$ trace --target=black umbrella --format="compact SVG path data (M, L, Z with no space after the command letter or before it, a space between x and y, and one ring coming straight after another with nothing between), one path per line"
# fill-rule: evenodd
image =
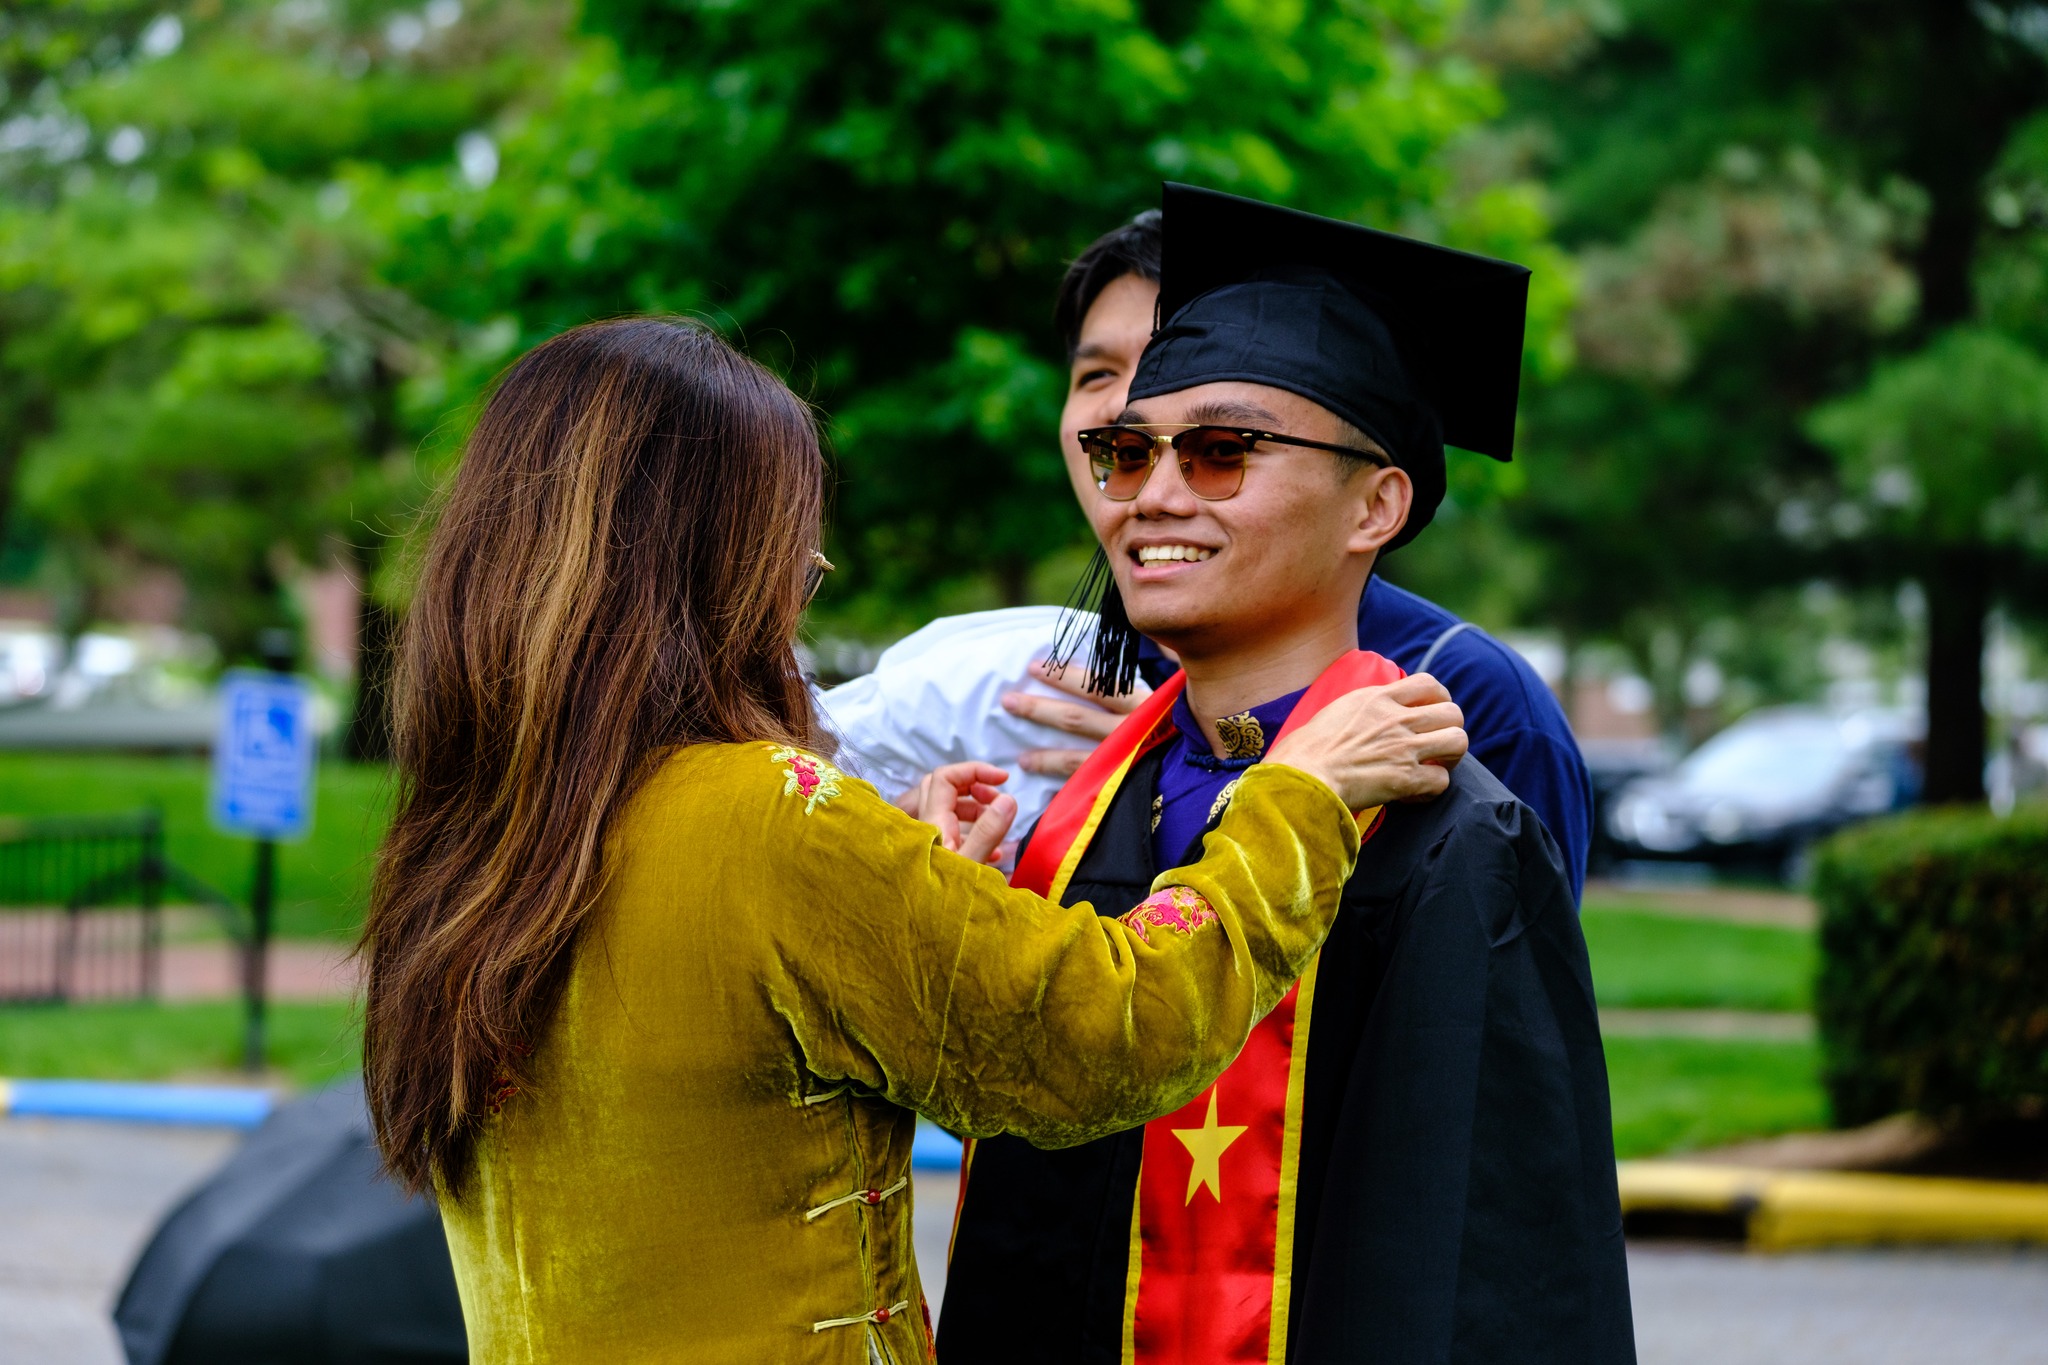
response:
M220 1171L167 1217L141 1255L113 1313L130 1365L437 1365L468 1359L462 1317L440 1217L432 1201L408 1198L382 1174L359 1085L348 1085L283 1106L255 1131Z

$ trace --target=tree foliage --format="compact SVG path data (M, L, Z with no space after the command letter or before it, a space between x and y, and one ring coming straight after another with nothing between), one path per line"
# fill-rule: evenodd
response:
M448 0L426 20L388 6L211 2L170 13L142 3L54 3L19 5L3 19L11 60L0 137L0 390L18 394L11 432L19 510L46 540L78 625L95 615L103 588L139 563L174 568L187 586L193 620L232 657L249 655L256 630L281 619L280 577L341 558L369 582L382 552L382 536L420 494L410 450L430 412L409 412L407 388L438 373L451 330L379 276L385 244L347 214L351 167L433 165L451 174L458 137L475 129L536 69L518 31L453 36L462 8Z
M9 125L35 134L0 170L0 320L22 317L2 362L25 416L24 512L86 591L140 561L172 565L193 588L196 621L237 652L275 606L277 574L348 544L366 577L377 572L379 538L418 497L413 444L451 429L505 356L572 323L626 311L670 311L711 317L818 401L842 466L836 520L840 610L879 628L908 624L948 585L971 579L1017 599L1034 562L1083 536L1052 440L1064 369L1049 327L1051 291L1067 259L1102 229L1155 202L1161 178L1184 178L1530 260L1539 265L1535 359L1554 366L1568 286L1531 184L1459 177L1452 149L1500 106L1490 77L1456 49L1456 7L1435 3L1047 0L674 3L592 0L578 16L547 1L197 0L171 14L125 0L42 0L6 21L9 42L40 53L36 79L10 82Z
M1531 186L1504 182L1468 190L1455 183L1446 149L1498 106L1489 78L1451 50L1451 13L1440 5L1321 0L1275 5L1221 0L1141 6L1122 0L1014 0L716 4L591 0L592 39L553 95L506 124L500 177L482 192L412 179L397 192L425 197L424 215L401 234L396 279L458 317L513 316L528 338L591 316L650 307L706 314L743 334L821 403L842 465L834 556L847 568L839 583L909 620L943 581L984 574L1015 600L1033 561L1083 536L1052 439L1064 370L1049 325L1052 290L1066 261L1095 235L1155 201L1163 177L1191 180L1553 265ZM1555 337L1565 283L1556 269L1542 276L1540 344Z
M2001 305L1978 281L1997 244L1986 237L1988 203L2019 226L2036 182L2012 155L2048 95L2037 6L1916 0L1731 0L1504 0L1491 8L1495 49L1519 72L1508 81L1509 125L1554 189L1558 236L1581 260L1585 293L1574 326L1581 366L1529 405L1530 491L1509 510L1515 524L1542 547L1551 573L1546 610L1572 633L1628 639L1660 685L1667 716L1676 710L1683 662L1710 621L1752 611L1762 596L1822 575L1862 584L1916 572L1922 563L1885 554L1807 420L1814 407L1859 391L1877 366ZM1931 738L1938 795L1972 795L1981 761L1983 714L1959 671L1981 654L1984 592L1956 597L1928 584L1936 636L1953 644L1930 652L1930 692L1946 717ZM2007 254L2007 282L2038 274L2037 247Z

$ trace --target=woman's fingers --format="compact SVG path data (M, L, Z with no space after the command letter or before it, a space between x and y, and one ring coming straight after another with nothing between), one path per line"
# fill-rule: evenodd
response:
M1379 689L1366 689L1381 692L1404 705L1419 706L1451 701L1451 695L1442 683L1429 673L1410 674Z
M1432 731L1461 728L1464 720L1461 708L1449 701L1439 703L1409 706L1398 717L1410 732L1418 735Z
M1461 726L1431 730L1416 737L1416 761L1446 768L1453 767L1466 756L1469 746L1468 733Z
M1014 821L1018 809L1016 801L1007 795L996 796L977 820L961 834L956 850L963 856L980 863L992 863L999 857L1004 838Z
M917 818L937 829L943 845L950 849L957 849L961 840L960 821L956 811L958 795L951 783L945 780L942 769L926 775L919 784Z
M974 760L941 766L925 776L915 788L899 797L895 804L936 829L945 848L965 852L976 831L987 825L994 810L1006 806L1009 814L998 821L1002 828L986 841L993 849L1016 815L1016 802L997 791L997 784L1007 781L1008 773L999 767Z
M1399 800L1428 799L1448 787L1448 770L1463 757L1467 744L1462 714L1435 679L1418 674L1384 686L1361 689L1338 699L1272 750L1271 759L1300 767L1323 779L1355 810Z

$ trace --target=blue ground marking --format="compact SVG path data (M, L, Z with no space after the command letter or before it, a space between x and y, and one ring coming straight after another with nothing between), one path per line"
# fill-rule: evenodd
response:
M277 1102L273 1093L259 1089L69 1080L0 1080L0 1116L90 1119L154 1123L254 1128L267 1118Z
M913 1170L939 1172L956 1172L961 1165L962 1147L960 1141L930 1123L920 1120L917 1126L912 1151Z

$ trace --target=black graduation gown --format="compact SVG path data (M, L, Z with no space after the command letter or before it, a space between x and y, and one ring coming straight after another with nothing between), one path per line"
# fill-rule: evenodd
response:
M1288 1349L1289 1362L1622 1365L1635 1357L1605 1067L1584 941L1560 854L1539 820L1475 760L1457 767L1448 794L1430 804L1393 806L1361 855L1318 969L1305 1073ZM1115 1365L1119 1361L1131 1218L1143 1139L1139 1129L1074 1148L1045 1152L1008 1137L977 1143L951 1257L937 1344L940 1365ZM1134 764L1064 893L1116 915L1147 895L1153 874L1150 809L1159 750Z

